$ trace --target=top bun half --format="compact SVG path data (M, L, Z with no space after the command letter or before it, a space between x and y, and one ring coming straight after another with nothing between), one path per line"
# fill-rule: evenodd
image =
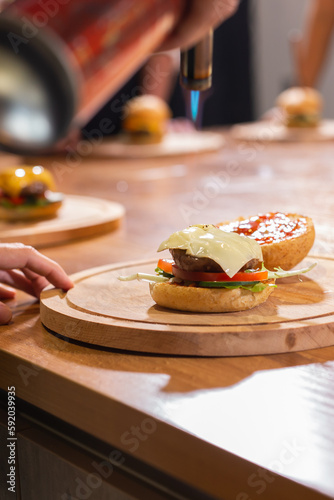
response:
M124 108L124 113L123 124L126 129L128 123L135 119L150 120L154 120L163 121L168 120L171 116L171 112L169 107L165 101L158 97L153 95L143 95L131 99L127 102Z
M316 90L312 88L308 87L292 87L282 92L278 97L276 102L277 106L287 113L290 114L318 114L322 111L323 105L323 100L321 94Z

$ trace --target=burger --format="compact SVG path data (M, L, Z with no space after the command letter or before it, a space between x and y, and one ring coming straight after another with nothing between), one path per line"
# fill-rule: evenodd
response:
M132 144L152 144L161 142L166 132L166 126L167 122L172 116L171 110L165 101L158 97L153 95L142 95L131 99L124 105L122 124L122 128Z
M63 198L62 193L55 192L55 183L51 172L38 165L34 166L21 165L13 167L0 171L0 219L11 221L27 220L39 218L48 218L54 216L62 204Z
M287 127L304 128L317 127L320 121L323 104L323 100L320 93L313 88L307 87L292 87L282 92L278 97L276 102L277 106L283 115L283 122Z
M151 275L140 273L126 277L118 277L124 281L135 279L144 280L150 282L150 292L153 299L158 305L170 309L201 313L218 313L248 310L265 302L274 290L276 278L285 277L307 272L311 267L297 271L283 271L279 269L273 272L268 270L264 267L261 247L257 241L244 235L225 231L214 225L195 225L174 233L158 247L158 252L169 249L172 259L159 259L155 275Z

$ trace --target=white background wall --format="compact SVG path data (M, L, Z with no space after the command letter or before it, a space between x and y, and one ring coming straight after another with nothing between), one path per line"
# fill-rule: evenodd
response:
M264 112L272 107L278 94L293 81L293 67L288 38L290 32L295 29L300 29L303 25L310 0L252 0L251 12L252 16L253 56L253 63L255 75L254 93L256 117L261 116ZM324 117L334 118L334 57L333 36L329 55L320 79L318 88L323 94L325 104Z

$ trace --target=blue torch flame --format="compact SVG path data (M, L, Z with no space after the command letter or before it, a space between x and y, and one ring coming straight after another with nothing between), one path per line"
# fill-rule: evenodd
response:
M191 90L190 101L191 99L191 114L193 122L196 123L198 115L199 107L199 103L200 91L196 90Z

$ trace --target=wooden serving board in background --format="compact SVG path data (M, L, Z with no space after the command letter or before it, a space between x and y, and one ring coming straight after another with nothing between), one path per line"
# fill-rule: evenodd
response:
M313 128L291 128L287 127L282 124L267 120L255 122L234 125L231 129L231 137L237 140L249 141L272 142L321 142L334 140L334 120L322 120L318 126Z
M119 225L125 213L125 209L121 204L97 198L70 195L66 195L63 203L56 216L48 219L20 222L8 222L0 221L1 243L19 242L33 246L38 248L66 242L79 238L89 237L116 229Z
M156 260L106 266L85 271L72 276L76 287L66 293L53 289L44 290L41 299L41 321L49 329L65 337L95 345L132 351L179 355L216 356L234 356L276 353L303 350L334 345L334 259L319 257L308 257L301 266L317 261L318 265L306 275L278 280L276 289L265 303L251 310L236 313L208 314L188 313L165 309L156 305L150 296L148 283L135 281L126 282L117 280L117 276L143 272L154 273Z
M152 144L136 144L130 143L126 137L120 136L104 139L103 143L95 147L94 154L103 156L125 158L145 158L170 156L199 153L218 150L223 146L225 141L222 135L218 133L209 131L194 131L192 132L168 133L160 143Z

